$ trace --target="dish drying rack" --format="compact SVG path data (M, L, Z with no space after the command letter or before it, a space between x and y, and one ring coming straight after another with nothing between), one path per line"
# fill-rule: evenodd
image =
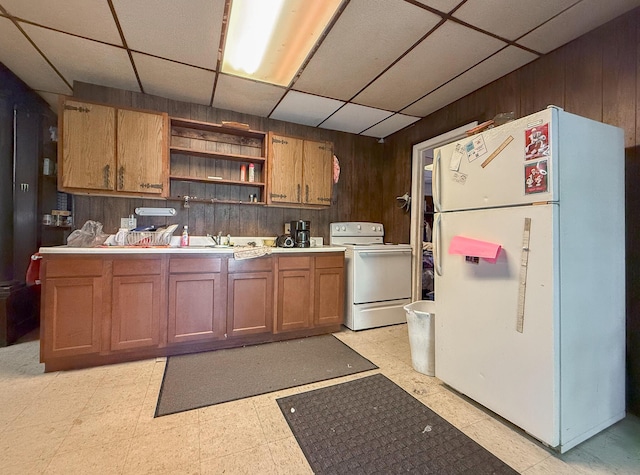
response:
M169 246L171 240L172 234L164 231L157 232L151 231L131 231L127 233L125 240L126 246L139 246L143 247L156 246Z

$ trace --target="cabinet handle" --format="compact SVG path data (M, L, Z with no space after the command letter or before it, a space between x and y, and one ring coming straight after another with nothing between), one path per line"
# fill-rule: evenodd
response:
M326 202L331 202L331 198L321 197L319 197L318 196L317 201Z
M75 111L83 113L86 113L90 112L90 109L88 108L65 105L64 108L66 110Z
M309 202L309 184L305 185L305 202Z
M299 183L297 186L297 201L300 202L301 198L301 186Z
M163 185L158 183L154 184L150 183L144 183L140 185L143 188L147 189L151 188L163 190Z
M119 169L118 174L118 190L122 190L124 187L124 168L122 165Z
M273 199L274 198L280 198L284 199L288 196L286 194L282 194L270 193L270 197Z
M103 177L104 187L107 189L111 188L110 187L110 165L107 164L103 169Z

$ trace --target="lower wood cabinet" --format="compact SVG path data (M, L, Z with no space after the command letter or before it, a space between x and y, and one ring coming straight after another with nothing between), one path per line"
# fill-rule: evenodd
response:
M99 255L86 258L75 255L44 255L42 267L41 356L46 371L83 367L160 356L314 335L339 330L343 315L344 289L344 253L332 253L320 256L309 253L284 256L272 256L243 260L217 255L176 256L172 254Z
M222 259L218 258L171 258L169 269L168 328L168 344L174 344L198 341L202 342L224 339L226 330L226 302L224 291L225 287L221 273Z
M343 324L344 302L344 268L316 268L315 272L314 305L314 325L324 325Z
M271 333L273 326L273 259L269 257L262 257L254 259L242 260L228 259L227 322L227 334L228 338L267 333Z
M111 325L111 350L126 350L135 348L154 347L159 345L161 341L161 321L166 321L165 291L163 269L163 258L155 259L118 259L113 262Z
M104 318L103 305L103 259L70 258L63 260L57 260L43 264L41 270L44 277L42 290L41 321L41 360L70 357L101 352L101 326Z
M41 323L41 330L43 334L43 341L47 343L42 346L43 357L60 357L80 355L90 353L96 353L100 352L101 325L103 318L103 306L102 277L77 277L75 278L57 278L48 280L43 294L44 302L43 311L46 317Z
M277 285L276 308L276 332L284 332L309 328L312 324L313 310L311 305L312 293L312 269L313 257L305 256L278 256L277 261Z

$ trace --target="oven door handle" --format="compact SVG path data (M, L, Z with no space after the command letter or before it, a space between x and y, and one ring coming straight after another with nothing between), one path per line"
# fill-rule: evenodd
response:
M411 254L411 249L401 250L393 249L395 250L384 250L358 251L358 254L362 256L380 255L397 254Z

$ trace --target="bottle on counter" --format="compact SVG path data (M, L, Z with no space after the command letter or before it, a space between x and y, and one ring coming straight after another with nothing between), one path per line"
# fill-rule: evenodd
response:
M180 247L185 247L189 246L189 241L188 226L184 225L180 241Z
M255 180L255 167L253 163L251 163L250 165L249 163L248 181L250 182L254 182Z
M240 169L240 181L246 181L246 165L242 165Z

